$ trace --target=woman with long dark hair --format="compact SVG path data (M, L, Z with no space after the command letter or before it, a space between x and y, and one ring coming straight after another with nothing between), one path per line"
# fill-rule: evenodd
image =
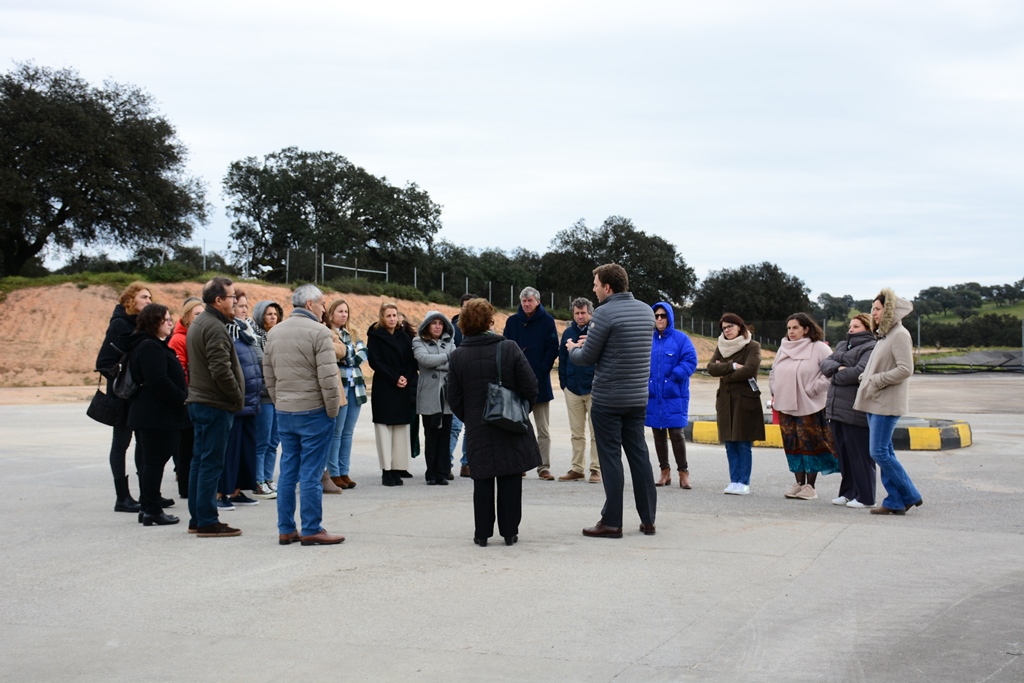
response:
M499 533L508 545L516 544L522 513L522 474L542 464L540 449L531 424L526 433L518 434L503 430L483 422L483 409L488 395L488 385L497 381L498 374L496 356L500 344L502 385L514 391L532 405L538 396L538 386L535 374L516 343L492 332L494 307L484 299L473 299L465 303L460 314L459 325L464 337L460 345L451 355L447 380L448 396L453 412L463 420L466 430L467 457L474 486L473 502L475 523L474 542L484 548L492 535L496 516Z
M725 447L729 463L730 483L724 490L725 494L748 495L750 491L750 478L752 466L752 443L765 439L765 427L757 378L761 357L760 345L752 337L753 328L748 326L741 317L733 313L725 313L720 320L721 333L715 351L707 369L710 375L719 377L720 383L716 401L718 437Z
M128 340L135 330L138 314L153 301L149 289L141 282L134 282L122 291L112 313L104 339L96 360L96 369L107 378L107 395L113 395L112 385L116 372L116 366L122 353L127 351ZM136 513L141 509L139 502L131 497L125 463L126 453L132 439L132 431L127 425L125 412L123 421L114 426L109 457L110 466L114 480L116 499L114 511ZM141 478L142 466L142 452L136 442L135 462L137 472Z
M127 428L134 430L142 455L141 487L139 521L146 526L177 524L179 518L163 513L164 501L160 490L165 465L176 453L180 431L188 424L186 405L187 387L184 371L175 354L168 346L167 340L175 326L167 308L159 304L148 304L137 316L136 331L128 341L130 355L129 366L134 381L139 385L139 389L129 402Z
M783 340L777 353L769 379L774 409L778 412L780 429L789 469L795 476L795 484L783 494L788 499L812 500L817 498L815 486L818 474L831 474L839 471L835 450L825 414L825 406L830 381L821 373L821 362L831 355L831 349L822 340L823 333L819 325L805 313L795 313L787 319L787 338Z
M902 324L902 320L913 310L913 304L897 296L893 290L885 287L873 301L871 315L877 327L877 342L862 376L853 408L866 412L869 429L869 447L871 456L879 467L882 484L887 494L881 505L871 509L872 514L889 515L904 515L908 509L923 504L923 499L903 467L896 457L892 442L892 436L900 416L908 413L909 391L908 381L913 373L913 344L910 334Z

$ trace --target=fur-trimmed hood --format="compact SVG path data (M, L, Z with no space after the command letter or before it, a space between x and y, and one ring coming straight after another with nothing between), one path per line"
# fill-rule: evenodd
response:
M878 325L877 335L880 339L886 337L897 324L901 324L902 320L914 310L911 302L896 295L891 288L883 288L875 298L876 300L883 296L885 301L881 318Z

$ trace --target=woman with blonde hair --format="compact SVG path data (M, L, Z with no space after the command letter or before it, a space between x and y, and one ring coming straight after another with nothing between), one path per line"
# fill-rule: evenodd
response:
M821 364L831 353L831 349L822 340L823 333L820 326L805 313L795 313L787 319L787 338L783 340L776 355L769 378L769 383L774 409L778 412L780 429L789 468L795 477L795 484L783 494L788 499L812 500L817 498L815 485L818 474L831 474L839 471L835 450L825 415L825 407L830 381L822 374Z
M838 495L833 504L856 508L865 508L874 506L876 479L875 466L869 452L869 430L865 413L855 410L853 406L860 380L876 343L871 319L866 314L859 314L850 320L847 337L830 356L821 362L821 373L830 379L826 407L826 415L840 465L841 479Z
M752 337L753 328L747 326L741 317L733 313L725 313L720 320L721 334L712 358L707 367L708 373L720 379L716 402L718 437L725 447L729 463L730 483L724 490L725 494L748 495L750 491L750 478L752 466L752 442L765 439L765 427L757 379L761 358L760 346Z
M372 417L379 463L382 470L382 484L387 487L404 485L400 472L408 470L411 456L410 429L410 411L415 404L417 380L417 364L413 355L411 338L401 327L397 304L383 301L379 310L378 321L369 328L367 334L368 363L374 372L371 400Z
M122 291L112 313L104 339L96 360L96 368L107 380L107 393L112 395L112 385L121 355L128 350L128 339L135 331L138 314L153 301L148 287L140 282L133 282ZM132 430L127 425L127 406L120 422L114 426L109 458L116 494L115 511L137 513L141 511L140 503L131 497L125 463L126 453L132 438ZM135 461L137 474L141 477L143 466L142 453L136 440ZM173 504L173 500L165 499L166 504Z
M330 478L339 489L351 489L357 485L349 476L351 453L355 426L361 411L361 407L367 400L364 377L360 366L367 358L368 353L365 344L356 338L349 328L350 310L348 303L343 299L336 299L326 312L327 324L333 333L342 394L346 397L347 404L341 406L335 424L335 429L328 456L327 467Z

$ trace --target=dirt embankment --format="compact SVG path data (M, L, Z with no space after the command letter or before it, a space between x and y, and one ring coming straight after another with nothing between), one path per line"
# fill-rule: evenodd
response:
M95 360L119 292L111 287L66 284L58 286L22 289L9 294L0 304L0 314L5 322L0 337L0 388L82 387L96 384ZM327 302L343 297L349 304L354 328L365 340L365 331L377 318L379 306L387 297L338 293L327 291ZM160 284L149 284L154 301L167 305L176 319L185 298L200 295L201 285L197 283ZM286 314L290 311L291 289L287 287L241 283L235 288L244 290L251 306L259 301L268 299L283 304ZM413 324L418 324L429 310L439 310L451 318L457 311L455 307L398 300L399 308ZM702 367L710 359L714 349L714 340L693 337ZM39 400L45 394L79 397L89 393L80 391L34 391L23 394L25 400ZM496 329L503 329L507 314L499 313L496 317ZM568 322L559 320L558 328L560 335Z

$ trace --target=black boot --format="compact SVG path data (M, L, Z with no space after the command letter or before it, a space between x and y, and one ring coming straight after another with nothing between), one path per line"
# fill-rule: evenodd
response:
M394 481L394 485L399 486L404 486L402 471L398 470L391 470L392 480Z
M392 475L392 471L388 470L382 470L382 486L392 487L397 485Z
M122 480L115 479L115 487L117 498L114 508L115 512L122 512L137 513L141 511L141 506L138 501L132 498L130 492L128 485L128 478L126 475Z

